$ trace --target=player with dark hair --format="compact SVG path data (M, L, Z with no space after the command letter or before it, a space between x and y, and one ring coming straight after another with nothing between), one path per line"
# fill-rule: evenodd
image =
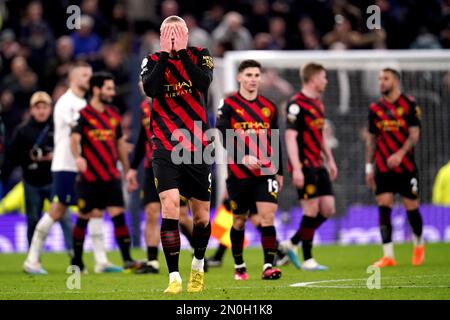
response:
M326 70L322 65L315 63L309 63L300 68L300 75L302 82L302 89L291 98L287 105L287 127L285 136L290 166L292 173L293 184L297 188L299 200L303 210L303 216L299 229L292 237L281 244L296 267L306 270L326 270L326 267L317 263L312 254L313 240L315 232L327 219L335 213L335 200L330 179L334 181L337 176L337 169L334 158L330 149L324 141L323 130L325 122L324 107L320 97L327 85ZM302 242L304 262L300 264L297 253L297 245Z
M239 91L231 95L224 100L218 111L217 126L222 135L222 141L228 154L228 168L227 189L233 214L233 225L230 232L234 262L234 280L247 280L248 276L243 257L243 246L246 220L255 203L261 226L261 239L264 255L262 279L280 279L281 271L273 266L277 248L276 241L276 230L274 226L274 220L277 207L278 193L281 189L283 180L282 169L281 150L279 149L277 155L273 150L273 143L279 143L279 138L274 142L272 137L278 128L277 108L273 103L258 93L261 77L261 64L254 60L244 60L239 64L237 79L239 83ZM228 141L230 131L235 134L237 139ZM275 156L275 161L271 160Z
M124 202L121 184L121 173L117 167L117 160L121 162L124 172L128 170L129 166L125 138L122 134L119 112L110 105L116 93L113 76L105 72L94 73L90 80L90 93L92 98L87 106L80 111L80 115L77 125L72 129L71 140L71 150L76 162L79 172L76 188L78 196L78 206L80 211L73 231L74 253L72 264L78 266L83 270L84 266L82 259L83 247L87 224L90 218L101 218L105 208L113 220L116 240L119 246L124 263L124 269L135 269L140 265L132 259L130 253L131 241L128 228L125 221L124 208ZM107 262L106 254L104 250L97 259Z
M71 224L70 213L67 206L76 204L75 182L78 169L74 158L70 150L70 133L79 118L79 111L86 106L85 96L89 88L89 81L92 74L92 67L85 62L79 61L73 65L69 72L69 88L57 101L53 111L54 133L54 144L53 157L51 165L52 177L52 203L48 213L44 214L37 224L26 259L23 265L24 271L31 274L48 274L40 262L40 256L51 227L58 221L63 219ZM123 269L115 266L103 258L104 254L103 219L99 218L92 218L89 223L89 233L91 238L95 260L94 272L119 272Z
M213 77L213 60L206 48L187 47L188 37L188 29L184 20L177 16L170 16L161 23L160 52L151 54L143 60L141 75L145 93L152 98L151 124L153 149L152 162L155 182L162 206L161 240L169 272L169 285L164 293L177 294L182 291L182 281L179 270L180 237L179 233L180 201L180 194L189 199L194 222L193 235L194 256L192 261L190 277L187 288L187 292L201 292L204 288L204 257L211 232L210 217L211 167L203 158L203 150L210 147L210 142L205 133L209 126L207 121L206 106L207 92Z
M400 194L412 229L414 247L412 259L412 264L416 266L424 263L425 248L422 236L423 223L419 208L419 183L418 170L414 158L414 147L418 144L420 133L420 118L421 112L419 107L413 98L402 93L400 87L400 74L396 69L386 68L380 72L379 79L380 90L382 97L378 102L371 104L369 114L369 136L366 143L366 181L369 187L375 191L377 204L379 208L379 220L384 256L374 264L379 267L396 266L392 237L391 213L395 194ZM375 171L373 164L375 160Z

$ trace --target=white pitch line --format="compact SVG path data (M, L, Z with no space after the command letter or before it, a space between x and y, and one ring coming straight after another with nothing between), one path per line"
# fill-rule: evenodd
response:
M302 282L291 284L290 287L325 288L349 289L354 288L367 288L367 286L359 285L350 285L352 284L344 285L319 285L317 284L326 283L346 282L367 281L367 279L365 278L358 279L338 279L324 280L308 282ZM382 288L450 288L450 283L447 285L382 285ZM383 277L384 279L415 278L430 278L438 276L438 275L418 275L414 276L399 276ZM439 275L441 277L450 277L450 275Z

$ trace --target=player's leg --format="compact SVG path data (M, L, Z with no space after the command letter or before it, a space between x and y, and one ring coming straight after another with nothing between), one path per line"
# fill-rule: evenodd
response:
M419 207L419 198L418 181L417 174L405 174L402 180L402 185L399 192L402 196L404 206L407 212L408 220L412 230L412 237L414 246L412 260L412 264L416 266L420 265L424 262L425 254L425 248L422 236L423 228L423 222Z
M261 241L264 254L264 263L263 268L262 279L268 280L269 279L279 279L281 276L281 271L274 267L274 263L277 249L276 232L275 225L274 227L275 214L277 210L277 203L257 201L256 204L259 217L260 215L261 231Z
M27 257L24 263L24 268L25 272L33 274L46 274L39 261L42 250L49 232L54 223L62 218L68 205L75 204L75 183L76 173L70 172L58 172L53 174L52 195L53 200L48 213L44 214L36 226L28 253Z
M98 188L102 190L102 197L97 190L98 197L101 197L99 205L100 208L105 208L112 219L114 230L115 238L120 250L124 265L124 270L129 271L139 269L141 265L138 261L133 260L131 256L131 239L129 230L125 218L124 200L123 195L121 181L113 181L111 182L99 184Z
M233 223L230 232L230 236L232 252L233 257L234 261L234 280L247 280L248 278L246 267L243 256L244 241L245 235L245 224L248 217L248 210L242 209L246 212L241 212L237 210L234 210L233 219ZM243 207L239 203L237 206L238 208Z
M73 230L73 236L74 254L72 259L71 264L75 266L78 266L81 272L86 272L84 263L83 262L83 249L87 226L89 221L89 217L92 211L86 211L78 213L76 223Z
M179 227L180 194L179 192L181 172L179 167L174 165L169 159L163 158L155 158L155 153L152 162L155 184L159 197L161 205L162 219L160 232L161 242L169 273L169 285L164 292L168 294L176 294L182 292L182 280L179 271L180 240Z
M161 205L158 200L158 202L151 202L146 204L144 208L146 217L145 230L145 238L147 249L147 261L145 265L141 268L135 271L139 274L150 273L159 273L160 266L158 259L158 246L160 239L160 232L159 217L161 209Z
M425 247L424 242L422 236L423 226L423 222L421 214L419 208L419 199L413 199L403 198L403 203L407 211L408 218L412 231L412 237L414 246L412 260L412 264L416 266L423 264L425 256Z
M304 187L300 189L297 189L299 203L302 208L303 214L299 227L293 236L289 239L285 240L280 243L281 248L287 255L297 269L301 268L301 264L298 258L298 244L302 241L303 250L304 256L309 256L309 243L312 242L315 220L319 211L318 188L318 178L317 173L314 169L303 168L304 180Z
M193 221L189 214L188 213L188 208L189 208L187 199L183 197L181 197L180 206L180 217L179 221L181 233L185 236L189 243L192 248L193 248L193 241L192 237L193 231Z
M289 262L289 258L284 252L278 240L276 242L276 248L275 265L280 266L287 264ZM256 203L255 203L250 210L249 219L252 224L260 233L261 235L262 229L260 215L257 214Z
M145 230L145 240L147 248L147 262L140 268L135 271L137 274L154 273L159 273L160 266L158 259L158 247L160 239L160 230L159 219L161 210L161 206L158 193L156 189L153 171L152 167L146 167L144 173L144 184L142 189L143 195L142 203L143 205L146 217Z
M205 254L211 233L210 214L210 200L202 200L191 197L190 201L193 217L193 232L192 239L193 237L194 256L191 265L191 272L189 282L187 288L187 292L201 292L204 288L204 274Z
M335 214L335 199L333 195L326 195L318 197L318 203L319 207L318 212L314 218L312 222L311 228L309 231L304 228L305 232L301 235L302 241L302 245L304 257L304 261L302 265L302 270L315 271L320 271L327 270L328 267L319 264L313 257L312 253L314 237L315 233L320 226L330 217ZM315 211L316 209L312 210Z
M131 251L131 239L128 227L126 223L124 211L124 207L120 206L114 206L106 208L111 217L114 227L114 232L116 241L119 247L124 265L124 269L135 269L139 267L138 263L132 259L130 249Z
M233 218L233 222L230 231L230 237L232 253L234 261L234 276L235 280L247 280L248 276L246 266L243 257L243 251L245 235L245 224L247 220L251 205L255 206L255 203L248 180L241 180L230 177L226 181L227 191L229 198L229 205Z
M204 276L205 254L211 234L210 211L211 179L211 170L210 166L205 164L199 165L184 165L182 191L189 199L193 220L193 227L192 240L194 251L194 256L191 265L191 273L187 288L187 292L201 292L204 288Z
M90 217L88 227L89 235L92 242L94 258L95 262L94 271L96 273L110 273L121 272L124 270L120 267L114 265L108 260L105 245L103 227L103 210L94 209L90 212L89 217Z
M380 232L382 240L383 248L383 257L373 265L380 267L395 266L396 264L394 252L394 248L392 240L392 228L391 217L392 209L394 201L394 194L391 192L385 192L377 195L376 200L379 211L379 218Z

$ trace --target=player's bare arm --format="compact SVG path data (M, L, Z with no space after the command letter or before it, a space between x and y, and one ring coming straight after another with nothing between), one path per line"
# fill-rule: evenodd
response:
M128 154L126 139L126 138L127 137L123 136L118 140L117 144L119 159L121 163L123 168L123 172L128 172L130 167L129 165Z
M387 161L387 163L390 168L394 168L400 165L404 157L410 150L416 146L419 140L420 134L420 129L418 126L414 126L409 128L409 134L408 138L400 149L389 157Z
M325 156L327 162L328 168L330 175L332 181L335 181L337 177L338 173L338 171L336 163L333 155L331 150L327 144L325 143L323 143L323 150L322 150Z
M79 171L82 172L86 171L87 167L87 164L86 159L81 156L80 149L81 135L78 133L72 133L71 136L71 140L70 138L71 143L70 148L71 146L71 151L73 155L76 160L76 164Z
M286 129L285 137L288 156L288 158L291 164L293 169L292 176L293 183L296 188L303 188L304 184L304 176L302 170L302 165L300 160L298 146L297 141L298 131L291 129Z
M365 171L366 175L366 183L370 188L374 188L375 186L374 173L373 164L376 145L376 136L373 134L369 133L367 138L366 141L366 167Z

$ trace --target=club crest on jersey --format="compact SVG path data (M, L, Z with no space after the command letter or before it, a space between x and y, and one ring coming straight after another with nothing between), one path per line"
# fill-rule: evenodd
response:
M211 56L203 56L203 65L210 69L213 69L214 68L214 64L213 59Z
M271 116L271 110L269 108L265 107L261 109L261 111L264 117L268 117L267 118Z
M419 119L423 118L422 117L422 113L421 109L418 105L415 107L416 117Z
M398 116L401 116L399 117L403 116L404 112L403 108L402 107L398 107L396 110Z
M116 119L112 118L111 117L110 122L111 126L116 127L118 123L118 121Z
M316 188L315 185L311 184L308 184L305 189L305 190L308 195L312 195L316 192Z

